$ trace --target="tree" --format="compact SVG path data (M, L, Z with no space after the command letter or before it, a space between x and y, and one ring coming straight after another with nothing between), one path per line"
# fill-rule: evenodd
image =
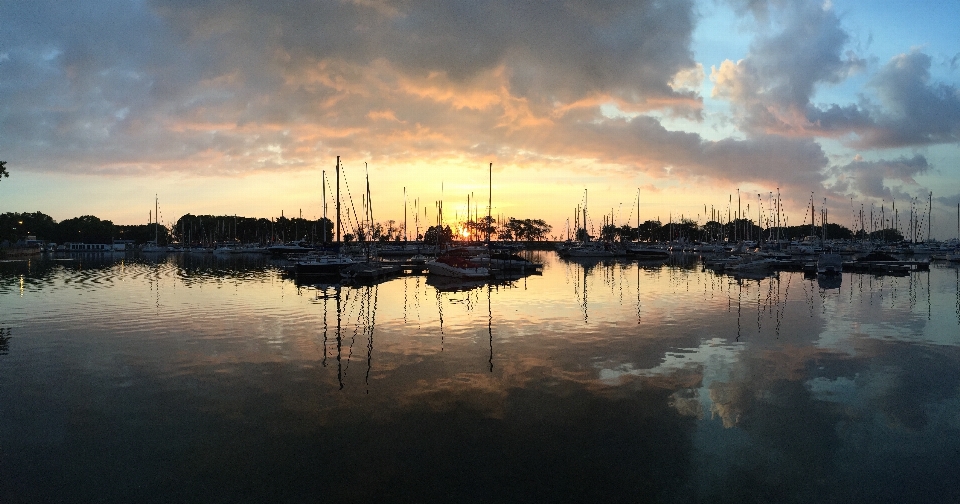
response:
M608 241L610 242L614 241L618 234L619 229L613 224L607 224L602 226L600 234L600 239L604 241Z
M6 168L6 161L0 161L0 180L4 177L9 177L9 173Z
M74 242L87 243L111 243L117 233L114 224L108 220L102 220L94 216L87 215L62 221L58 225L58 243Z
M621 242L636 241L639 237L639 228L633 228L626 224L625 224L618 228L616 233L618 237Z
M517 219L510 217L508 221L504 226L504 230L512 236L514 240L523 240L540 241L545 239L552 228L551 226L541 219Z
M638 236L641 241L657 241L662 239L661 235L666 233L662 233L662 226L661 222L654 220L646 220L638 229Z
M23 239L28 235L32 235L42 240L55 241L57 237L57 224L51 217L40 212L28 213L7 212L9 213L0 214L0 241L6 240L12 242L16 242Z
M441 246L452 242L452 229L448 226L443 227L439 226L431 226L424 232L423 239L424 243L428 244Z

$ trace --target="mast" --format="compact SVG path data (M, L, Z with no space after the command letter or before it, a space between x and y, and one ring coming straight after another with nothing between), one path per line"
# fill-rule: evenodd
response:
M372 203L370 187L369 182L369 175L367 163L365 162L366 190L366 196L367 214L364 218L368 218L368 223L370 230L369 234L371 239L372 239L373 228L374 226L373 220Z
M336 216L337 220L336 229L336 243L340 244L341 236L340 206L339 186L340 184L340 156L337 156L335 171L336 169Z
M158 229L159 225L158 220L158 197L155 193L155 210L154 214L155 218L155 244L158 244Z
M492 202L492 162L490 162L488 170L488 199L487 216L485 224L486 230L486 241L489 246L490 238L490 227L491 222Z
M824 198L824 203L822 209L822 217L821 221L822 225L822 240L824 243L827 239L827 223L828 215L827 204L827 200L828 199Z
M812 191L810 200L811 206L811 235L815 235L815 210L813 200L813 195L814 193Z
M778 248L779 250L779 245L782 237L780 219L781 214L782 210L781 206L780 191L778 186L777 189L777 212L776 216L777 224L777 237Z
M762 213L762 197L760 193L758 193L758 223L757 221L758 229L758 238L757 242L758 246L762 245L763 240L762 239L763 226Z
M587 222L587 207L588 195L587 190L585 187L584 206L582 210L583 212L583 226L585 233L584 233L589 239L589 235L586 230Z
M735 227L737 227L741 224L740 219L743 219L743 208L740 207L740 189L738 186L737 191L737 219L734 224ZM740 240L743 241L743 232L741 229L740 234Z
M326 243L326 233L327 211L327 205L325 193L325 170L322 170L322 211L323 215L322 228L322 237L323 243Z

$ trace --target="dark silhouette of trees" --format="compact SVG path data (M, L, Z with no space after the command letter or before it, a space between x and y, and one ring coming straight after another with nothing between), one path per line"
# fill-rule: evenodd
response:
M221 215L199 215L185 214L174 224L172 232L175 239L183 243L209 245L215 243L229 242L256 243L263 244L275 242L284 242L304 240L313 243L329 243L333 241L334 225L329 219L323 218L313 220L281 217L273 220L268 219Z
M423 242L427 244L440 246L448 244L452 242L453 236L452 229L448 226L430 226L425 232L423 236Z
M51 217L40 212L28 213L19 213L11 212L9 213L0 214L0 241L8 241L12 243L25 239L27 235L32 235L44 240L52 240L56 233L57 228L57 224Z
M6 168L7 161L0 161L0 179L4 178L5 177L9 177L9 173Z
M102 220L94 216L87 215L61 221L57 227L57 235L55 241L58 243L73 242L92 243L111 243L118 233L113 223L108 220Z
M510 217L508 222L503 226L513 240L521 240L540 241L545 240L552 228L552 227L541 219L517 219Z

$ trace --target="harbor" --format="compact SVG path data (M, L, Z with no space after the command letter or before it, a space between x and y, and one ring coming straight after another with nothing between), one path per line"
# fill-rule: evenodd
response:
M511 277L453 278L409 262L407 272L364 281L337 276L299 277L289 268L293 261L264 254L211 254L203 253L46 255L0 262L0 403L2 470L11 477L6 490L31 501L57 500L60 488L71 488L73 499L151 502L300 500L319 495L330 501L405 500L462 501L627 501L640 487L664 502L722 501L732 495L767 495L771 500L816 498L911 502L951 499L959 486L948 461L960 448L955 404L960 400L960 267L935 259L928 268L895 275L847 271L824 276L786 269L757 274L710 269L703 255L677 252L657 261L620 257L562 257L553 251L521 251L539 272Z

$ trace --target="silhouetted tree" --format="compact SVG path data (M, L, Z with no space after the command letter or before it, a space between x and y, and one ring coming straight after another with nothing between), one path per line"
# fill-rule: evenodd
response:
M662 225L659 221L653 220L648 220L642 223L638 229L638 238L642 241L658 241L663 239L661 235Z
M426 231L423 236L424 243L434 245L440 245L440 246L451 243L453 234L451 228L448 226L440 227L442 226L431 226Z
M57 241L57 224L51 217L40 212L26 213L8 212L0 215L0 241L8 240L13 243L25 238L28 235L36 236L39 240L53 241Z
M552 228L551 226L541 219L516 219L511 216L504 227L510 234L514 240L525 240L540 241L545 239Z
M4 178L5 177L9 177L9 173L6 168L6 161L0 161L0 179Z
M61 221L58 225L58 243L71 242L94 243L111 243L117 233L114 224L108 220L101 220L94 216L87 215Z

